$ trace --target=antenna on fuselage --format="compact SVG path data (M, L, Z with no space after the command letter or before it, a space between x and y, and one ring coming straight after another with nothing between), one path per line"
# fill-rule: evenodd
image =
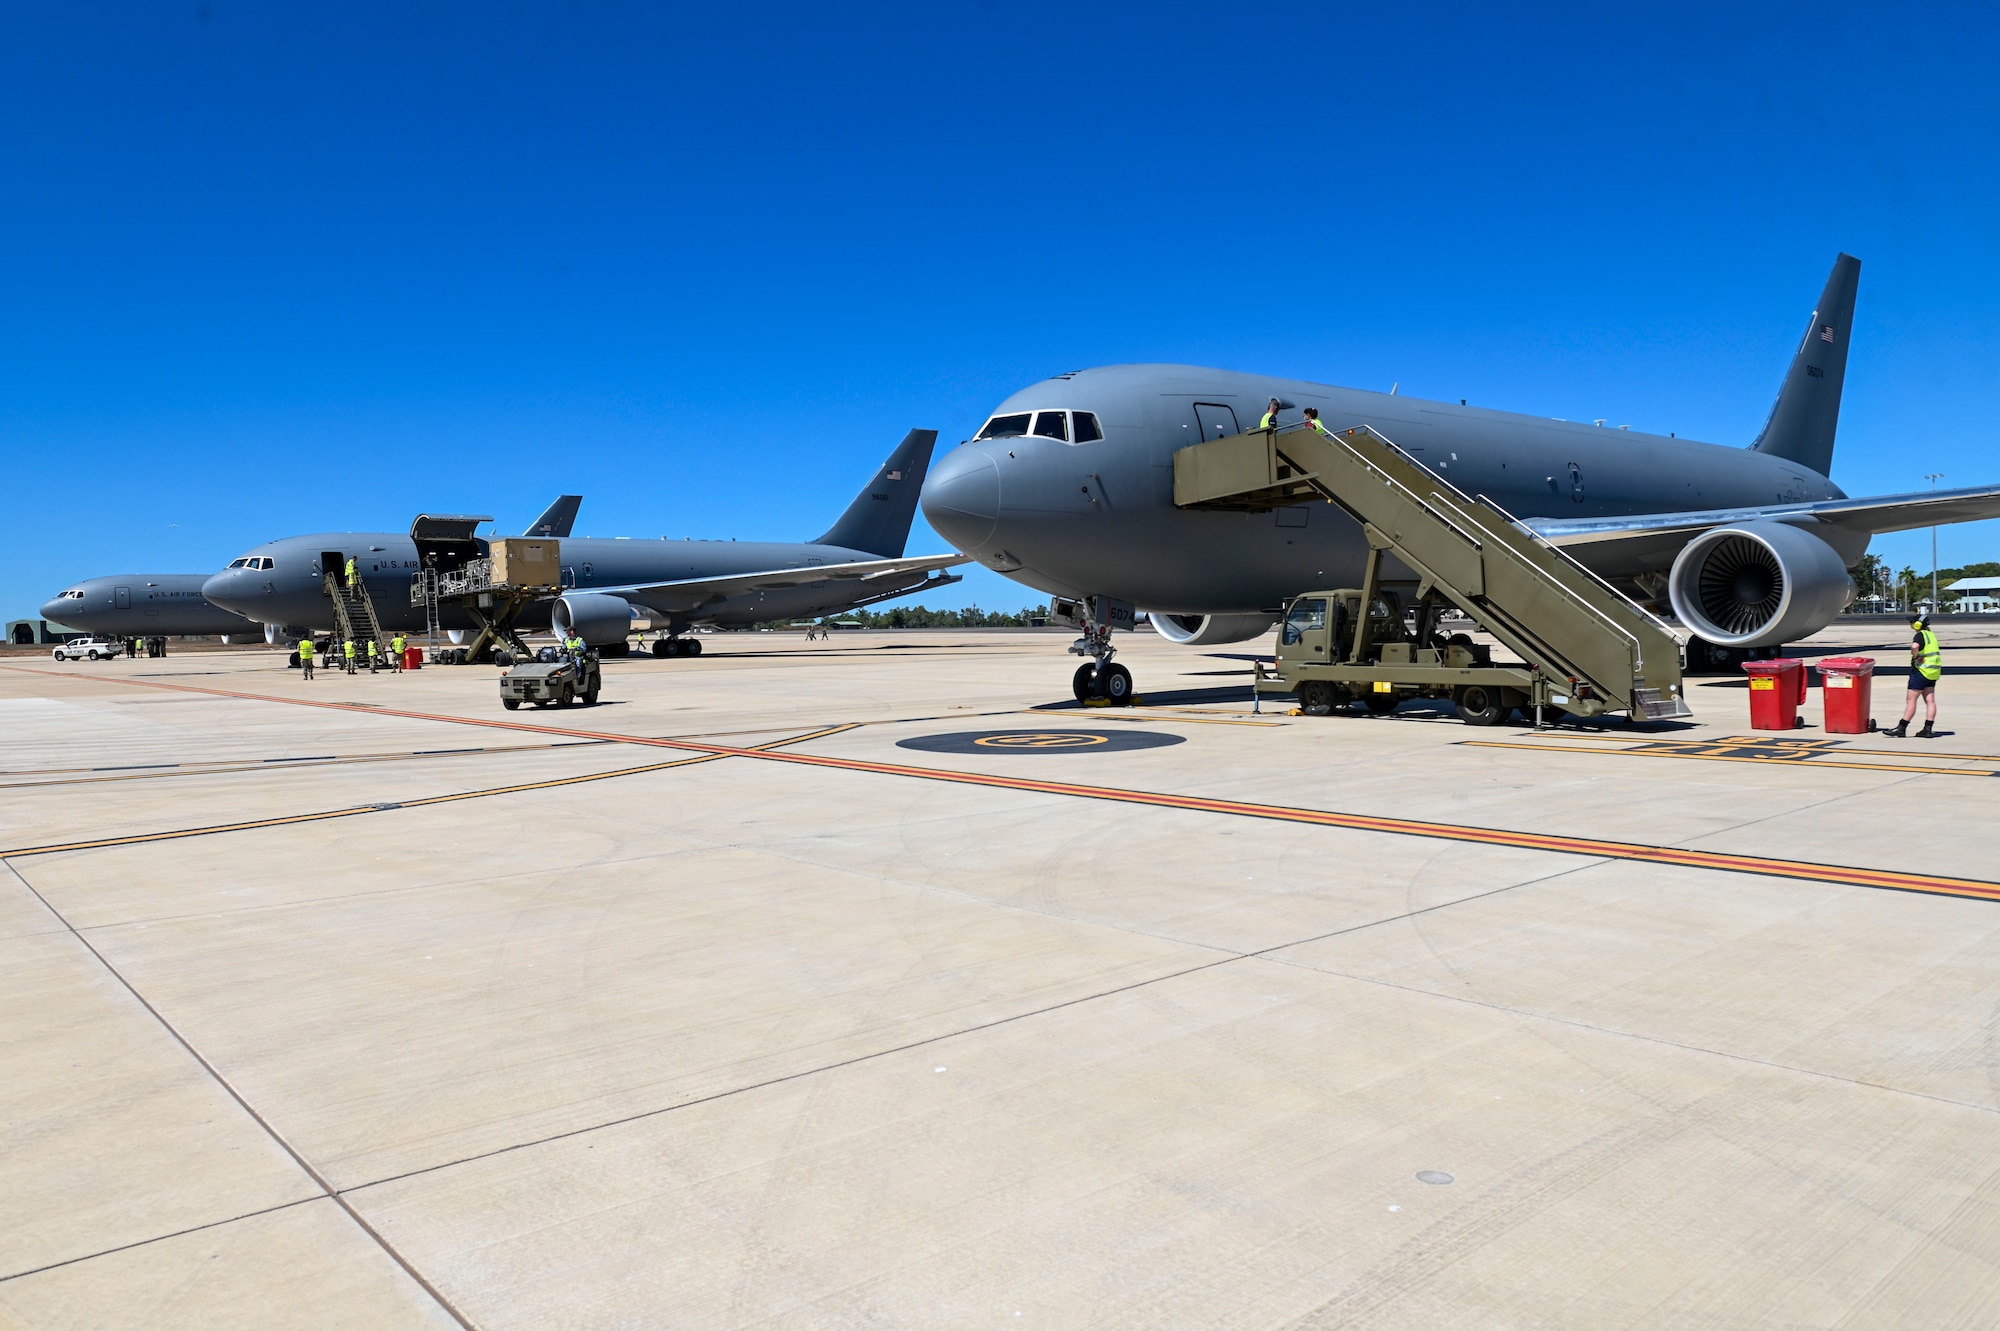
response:
M1391 396L1397 395L1399 389L1400 381L1397 381L1392 384Z

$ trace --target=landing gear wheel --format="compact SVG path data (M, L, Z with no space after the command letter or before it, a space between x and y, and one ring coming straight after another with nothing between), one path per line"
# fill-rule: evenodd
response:
M1131 704L1133 696L1133 680L1129 671L1122 665L1112 663L1104 667L1099 673L1098 685L1103 697L1113 706L1126 706Z
M651 653L654 657L664 659L674 654L673 649L674 644L670 640L664 639L654 640L651 646Z
M1454 692L1454 701L1461 720L1470 725L1489 726L1500 724L1512 709L1503 703L1497 690L1477 684L1459 686Z
M1401 700L1393 693L1379 693L1371 691L1362 695L1363 703L1370 712L1378 715L1393 713Z
M692 657L699 657L702 653L702 644L699 640L691 639L682 643L683 654Z
M1331 715L1335 709L1334 685L1325 681L1306 681L1300 685L1297 691L1301 709L1305 715L1318 717Z
M510 697L501 699L503 707L507 710L512 711L518 710L520 706L520 699Z
M1073 677L1073 694L1078 703L1084 703L1096 695L1095 664L1087 663L1078 667Z

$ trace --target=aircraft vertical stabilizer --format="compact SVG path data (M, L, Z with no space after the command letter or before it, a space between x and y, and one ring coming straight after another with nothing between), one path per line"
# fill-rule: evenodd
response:
M1751 447L1758 452L1779 456L1829 476L1861 265L1858 259L1842 252L1834 266L1764 428Z
M571 537L573 524L579 510L582 499L581 495L562 495L522 533L529 536L543 536L561 539Z
M900 558L905 550L909 532L937 436L936 430L912 429L826 535L817 538L817 543L861 551L887 558Z

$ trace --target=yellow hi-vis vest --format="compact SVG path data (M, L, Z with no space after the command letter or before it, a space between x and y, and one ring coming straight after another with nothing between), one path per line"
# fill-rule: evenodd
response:
M400 657L406 649L406 640L402 635L398 635L392 639L392 647L395 654Z
M344 648L345 656L348 660L354 659L356 655L356 644L354 640L350 639L345 641Z
M1942 674L1942 656L1941 647L1935 634L1929 627L1917 631L1922 643L1918 656L1917 667L1920 674L1928 680L1937 680Z
M302 660L309 660L315 655L316 647L311 639L304 639L299 642L298 653Z
M1259 424L1259 429L1271 429L1276 425L1277 412L1267 412L1262 417Z

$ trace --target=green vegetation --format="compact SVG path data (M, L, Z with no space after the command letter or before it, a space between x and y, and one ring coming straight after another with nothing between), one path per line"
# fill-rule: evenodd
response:
M1900 570L1893 570L1878 556L1871 554L1864 557L1851 571L1861 596L1880 595L1893 602L1906 605L1929 600L1933 574L1907 565ZM1947 606L1955 599L1950 590L1951 584L1962 578L1985 577L2000 577L2000 562L1984 561L1960 567L1941 567L1936 572L1941 599Z
M1024 608L1017 612L985 611L975 605L959 609L931 609L918 605L878 611L863 609L812 621L832 629L895 629L1018 628L1035 626L1035 621L1047 622L1047 605ZM803 621L774 621L756 627L776 629L800 627Z

